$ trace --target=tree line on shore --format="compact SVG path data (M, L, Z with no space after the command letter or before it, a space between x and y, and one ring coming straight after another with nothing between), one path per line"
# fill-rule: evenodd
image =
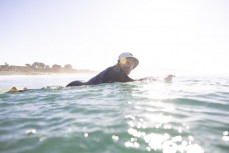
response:
M68 64L64 65L64 67L60 66L62 65L55 64L51 66L45 64L41 62L35 62L32 64L25 64L25 66L20 66L10 65L7 63L3 64L5 65L0 65L0 71L4 71L19 72L31 73L32 72L41 72L43 73L48 72L46 73L51 72L55 72L53 73L60 72L74 72L78 71L71 66L73 65Z

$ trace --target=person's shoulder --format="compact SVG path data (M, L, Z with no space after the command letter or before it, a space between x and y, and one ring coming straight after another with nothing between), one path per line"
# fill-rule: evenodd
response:
M117 67L116 69L117 66L115 65L113 66L111 66L105 69L103 72L109 73L115 71L116 71Z
M105 70L112 70L117 68L117 65L114 65L109 67Z
M122 74L122 72L119 66L118 65L114 65L108 68L107 69L108 72L114 74Z

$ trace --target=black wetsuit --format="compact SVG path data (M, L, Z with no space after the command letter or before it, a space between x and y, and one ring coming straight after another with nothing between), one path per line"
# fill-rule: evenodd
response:
M104 83L108 83L121 82L127 82L136 81L126 75L121 69L119 66L120 65L115 65L111 67L110 67L99 73L99 74L92 78L88 81L84 83L85 82L78 81L74 81L68 84L67 87L70 86L75 86L88 85L92 85Z

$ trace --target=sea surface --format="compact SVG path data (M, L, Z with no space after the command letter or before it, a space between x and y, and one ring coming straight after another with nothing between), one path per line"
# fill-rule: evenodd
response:
M161 80L155 81L146 80L141 82L104 84L78 87L66 88L66 84L75 80L88 80L91 76L61 76L51 75L47 76L0 76L0 152L3 153L146 153L150 152L155 153L229 153L229 76L176 76L173 83L165 83ZM26 87L32 89L26 92L10 93L4 93L10 88L14 86L20 89Z

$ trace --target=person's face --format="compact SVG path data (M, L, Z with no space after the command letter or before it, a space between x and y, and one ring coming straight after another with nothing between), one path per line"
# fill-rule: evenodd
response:
M131 74L130 73L134 68L134 60L131 58L122 58L124 59L120 59L119 64L123 72L127 75Z

